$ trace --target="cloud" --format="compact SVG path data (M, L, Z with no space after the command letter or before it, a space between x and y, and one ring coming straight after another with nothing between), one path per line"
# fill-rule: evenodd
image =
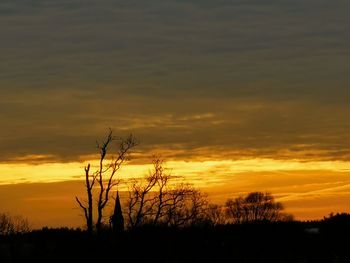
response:
M197 93L212 94L213 88L219 87L222 93L232 95L263 90L260 95L271 89L279 89L278 95L294 94L295 89L314 90L309 85L310 81L319 84L323 82L318 79L327 73L330 82L340 79L342 67L348 62L343 56L348 50L347 26L349 18L344 11L347 4L342 1L332 2L333 13L329 13L326 2L314 1L303 2L289 1L278 2L274 1L222 1L213 3L192 1L152 1L145 3L133 2L129 4L107 1L96 3L92 1L81 2L77 1L54 3L54 1L36 1L24 6L20 3L10 4L12 12L2 17L4 23L0 29L6 39L2 44L6 59L2 60L2 80L12 86L30 86L34 88L60 88L67 85L71 87L77 85L82 87L120 83L126 84L127 93L145 94L145 87L151 90L151 94L165 95L176 92L189 90ZM325 22L321 17L330 17L329 22ZM256 84L268 81L269 86ZM17 83L13 83L14 77Z
M264 157L286 159L290 158L310 160L319 159L349 159L349 129L346 118L349 111L348 107L342 105L336 106L320 104L309 100L284 101L272 103L266 100L248 99L220 99L182 98L180 107L178 101L171 98L166 99L125 97L120 99L110 98L98 98L98 91L93 95L63 91L48 92L28 94L22 98L14 97L3 98L0 108L3 116L3 125L8 128L1 130L2 162L28 155L48 155L62 161L80 160L80 156L96 153L95 141L104 137L108 127L114 128L117 135L124 136L131 132L137 136L141 143L136 150L147 155L151 152L157 151L165 153L167 158L194 158L198 157L229 158ZM99 92L108 94L110 90L99 89Z
M349 31L348 3L344 1L275 1L169 1L152 0L147 2L133 1L38 1L3 1L0 5L0 26L2 58L0 62L0 116L2 121L0 159L4 161L30 155L49 156L63 161L76 160L80 156L93 153L95 139L103 136L108 126L115 128L117 133L134 132L141 140L140 151L149 151L153 148L163 150L171 149L175 158L195 157L199 153L204 156L236 158L251 155L276 158L325 159L349 159L349 128L346 117L349 113Z

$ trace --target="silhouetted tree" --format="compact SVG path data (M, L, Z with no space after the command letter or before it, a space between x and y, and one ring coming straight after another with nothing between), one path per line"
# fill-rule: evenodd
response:
M138 180L134 180L129 190L129 199L126 206L126 212L128 220L128 224L130 228L135 228L143 224L160 224L172 226L181 226L194 223L205 217L204 209L207 204L206 197L199 191L189 184L174 184L170 182L175 178L165 172L162 160L156 158L153 162L153 171L143 178Z
M100 155L99 164L97 170L93 173L91 173L91 166L89 163L85 168L85 184L87 192L87 202L83 202L80 198L76 197L77 202L84 212L88 232L92 234L93 228L93 189L98 185L97 206L97 218L95 226L98 233L102 229L103 211L107 204L108 204L110 191L120 182L114 178L118 171L127 158L127 153L137 144L133 134L124 139L118 139L113 136L113 131L110 129L106 139L101 143L97 142L97 148L99 149ZM111 157L109 161L106 161L107 153L112 142L118 140L119 140L119 145L117 148L115 157Z
M89 164L84 168L85 172L85 185L87 193L87 205L84 205L81 200L77 197L76 196L76 200L80 207L83 209L86 222L87 230L90 234L93 232L93 195L92 191L97 177L97 172L92 175L90 175L90 164Z
M231 199L227 200L225 205L226 213L228 220L233 223L245 223L263 221L281 221L292 220L292 216L281 212L284 210L283 205L279 202L275 202L274 197L269 193L256 192L252 192L245 197L239 197L233 200Z
M170 197L168 201L168 205L166 211L165 221L167 225L175 227L179 227L188 225L192 225L200 223L204 221L206 216L206 209L208 204L207 197L203 193L196 189L190 184L182 184L177 186L168 193Z
M20 216L12 216L8 214L4 213L0 213L0 235L5 235L19 233L25 233L30 231L30 227L27 219L24 218Z
M225 222L226 220L224 207L221 206L216 204L209 204L206 210L206 215L207 221L213 225L220 225L225 224Z
M150 192L155 189L154 188L159 182L163 173L162 161L156 158L153 162L154 169L144 178L140 180L134 179L132 184L129 190L129 198L127 206L127 214L129 222L129 227L134 228L138 227L146 218L148 219L153 214L153 210L156 203L157 198L154 192ZM163 196L164 194L163 192L164 186L159 189L161 193L158 195ZM158 205L161 206L161 204Z

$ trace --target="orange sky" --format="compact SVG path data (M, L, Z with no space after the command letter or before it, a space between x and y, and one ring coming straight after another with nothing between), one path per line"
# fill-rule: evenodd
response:
M227 198L233 198L254 191L267 191L273 193L275 197L285 205L287 212L294 214L296 218L302 220L319 219L333 212L349 212L350 186L350 178L349 163L342 161L320 161L308 162L265 159L232 160L195 161L171 161L166 164L167 169L175 176L183 176L185 180L192 183L203 191L209 194L209 198L213 203L223 204ZM84 196L83 169L84 163L78 162L71 163L21 164L0 164L0 174L3 174L0 183L0 205L3 210L11 213L25 215L37 228L45 225L54 226L79 226L83 224L81 213L74 200L75 195ZM139 164L127 164L122 168L119 178L125 179L143 176L151 169L151 165ZM121 185L120 190L126 189Z

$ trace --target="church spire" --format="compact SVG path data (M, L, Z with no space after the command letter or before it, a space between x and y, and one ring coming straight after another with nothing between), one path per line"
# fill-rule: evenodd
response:
M110 219L110 223L114 232L122 232L124 229L124 218L123 216L120 202L119 191L117 191L117 196L116 196L114 212Z

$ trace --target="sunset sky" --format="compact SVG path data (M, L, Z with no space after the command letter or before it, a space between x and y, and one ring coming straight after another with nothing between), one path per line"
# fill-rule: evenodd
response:
M140 142L133 152L132 161L122 168L120 176L126 178L143 175L148 169L152 154L159 155L168 162L167 166L175 176L182 176L207 192L213 202L222 203L228 198L254 191L268 191L275 195L298 220L318 219L332 212L350 212L350 2L346 0L152 0L145 1L93 0L1 0L0 8L0 211L23 215L31 221L34 227L48 226L83 226L81 214L73 198L83 193L83 167L89 161L94 162L97 153L95 141L103 139L110 126L117 135L124 136L132 132Z

